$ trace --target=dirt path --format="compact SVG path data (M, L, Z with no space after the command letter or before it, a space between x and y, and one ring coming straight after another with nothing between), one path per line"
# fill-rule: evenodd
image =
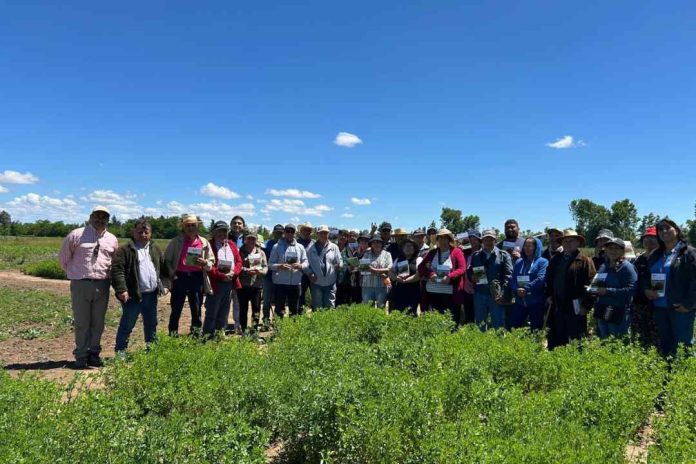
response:
M44 378L67 383L73 379L76 373L86 371L77 371L72 368L74 342L72 330L63 336L51 339L39 339L27 340L12 338L0 342L0 361L11 375L18 375L22 372L35 372ZM20 289L40 290L64 296L70 296L69 281L46 279L25 275L17 271L0 271L0 287ZM113 357L116 333L117 328L106 326L102 338L102 357L107 358ZM166 327L171 309L168 297L161 297L158 304L158 327ZM130 338L129 349L136 349L144 346L144 340L141 321L140 319ZM187 331L190 324L190 311L185 306L180 323L180 331ZM120 305L112 295L109 302L109 311L116 311L120 316Z

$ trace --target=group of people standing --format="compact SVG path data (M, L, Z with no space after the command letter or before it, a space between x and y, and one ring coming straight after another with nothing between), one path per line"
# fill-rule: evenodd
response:
M123 309L114 350L123 356L138 315L142 315L146 343L154 341L157 323L157 297L170 293L171 312L168 327L170 335L178 335L180 318L187 299L191 313L191 332L210 337L219 332L237 332L270 327L271 317L302 314L309 290L312 310L362 302L415 315L432 310L450 314L456 324L475 323L483 330L529 327L533 330L548 329L548 345L551 349L587 335L587 315L592 312L600 338L632 335L643 345L655 345L665 355L675 354L678 344L692 345L696 304L696 254L674 222L665 218L640 237L645 252L635 259L630 242L624 242L605 229L596 237L594 257L584 256L580 249L586 245L584 237L572 230L547 229L548 246L544 248L540 237L521 237L518 221L511 219L504 224L505 238L500 241L496 230L469 230L456 236L446 229L393 230L390 223L373 224L369 235L341 229L334 238L327 226L276 224L269 239L247 232L243 217L214 222L209 239L199 235L200 221L193 213L181 216L181 232L163 251L151 240L152 226L146 219L136 221L131 242L119 247L116 237L106 230L110 214L105 207L95 207L86 226L70 232L58 257L70 280L75 332L75 357L77 367L100 366L100 342L111 285ZM233 324L227 323L232 310Z

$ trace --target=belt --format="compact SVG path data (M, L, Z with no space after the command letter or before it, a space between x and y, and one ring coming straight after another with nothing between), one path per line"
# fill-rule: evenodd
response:
M78 279L76 280L83 281L98 282L102 282L110 280L111 279L98 279L88 278L84 278L82 279Z
M179 276L185 276L190 277L198 275L201 275L202 271L176 271L176 275Z

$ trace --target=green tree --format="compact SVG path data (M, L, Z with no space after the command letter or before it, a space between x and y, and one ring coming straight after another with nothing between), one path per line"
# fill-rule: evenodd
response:
M645 215L641 218L637 227L637 236L639 237L643 235L647 229L647 228L655 226L660 219L662 219L661 216L655 214L651 212L649 214Z
M569 207L571 215L576 223L576 231L586 237L588 243L592 243L597 235L600 229L605 228L610 228L611 224L611 212L605 207L595 203L588 199L576 199L571 202Z
M463 217L462 221L464 226L464 230L462 231L465 231L469 229L479 229L480 225L480 219L478 215L468 215Z
M3 210L0 213L0 234L5 235L9 235L12 223L11 216L7 211Z
M447 229L451 232L455 234L466 231L467 227L462 216L461 210L453 209L454 208L443 207L440 217L441 223L441 227Z
M635 240L635 233L639 220L636 206L628 199L623 200L614 202L611 206L610 215L610 227L616 236L625 240Z

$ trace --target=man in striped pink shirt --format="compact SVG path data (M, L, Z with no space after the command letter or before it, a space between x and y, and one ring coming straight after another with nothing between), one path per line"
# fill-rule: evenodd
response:
M87 225L70 232L64 241L59 254L60 265L66 272L70 283L75 341L75 368L98 367L102 365L100 354L101 348L100 344L109 297L111 263L112 257L118 246L117 238L106 230L110 214L104 206L97 206L92 211Z

